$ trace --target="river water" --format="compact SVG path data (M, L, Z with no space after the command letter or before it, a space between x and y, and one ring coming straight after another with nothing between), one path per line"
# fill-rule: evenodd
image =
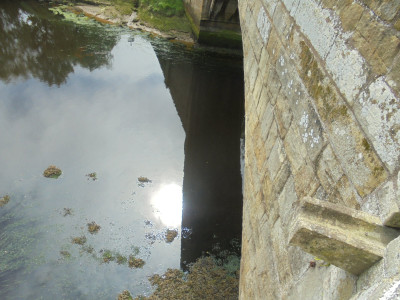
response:
M0 299L115 299L122 290L128 289L133 296L152 293L147 276L164 273L169 268L184 268L203 254L220 249L231 249L240 242L242 198L240 168L240 137L243 114L243 73L241 60L236 57L218 55L151 37L143 33L97 23L82 17L70 21L49 11L46 7L35 2L2 1L0 7L0 196L10 195L10 202L0 208ZM51 164L63 170L59 179L43 178L43 172ZM130 268L126 259L131 255L144 260L143 268ZM166 229L177 230L178 236L171 242L166 241ZM86 225L92 222L101 226L100 230L92 235ZM86 237L84 245L72 243L75 237ZM139 182L138 177L147 177L151 182ZM95 179L87 175L96 172Z

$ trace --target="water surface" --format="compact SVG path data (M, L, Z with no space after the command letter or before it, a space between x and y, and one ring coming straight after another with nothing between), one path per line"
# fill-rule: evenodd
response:
M149 37L143 34L84 20L79 24L67 21L35 3L9 1L0 5L0 195L10 194L11 201L0 209L0 299L112 299L124 289L130 290L132 295L147 294L151 291L147 276L190 263L218 242L223 243L240 236L241 192L239 157L239 140L243 101L241 61L212 56L200 51L187 51L183 47ZM105 263L102 258L107 249L126 257L132 254L146 262L143 268L135 269L113 261ZM52 163L64 171L58 179L43 178L42 172ZM165 242L164 235L168 228L178 230L179 236L171 243ZM102 226L97 234L89 234L86 224L93 221ZM72 237L86 236L87 242L82 246L71 243ZM141 176L148 177L152 182L141 184L137 179ZM96 172L97 181L87 177L90 172ZM65 207L73 213L66 214Z

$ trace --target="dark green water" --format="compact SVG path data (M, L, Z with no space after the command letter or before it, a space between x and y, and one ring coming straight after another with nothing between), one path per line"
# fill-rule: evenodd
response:
M212 55L204 51L192 50L121 28L101 25L86 19L71 22L53 14L45 7L35 2L4 1L0 6L0 197L8 194L11 198L8 204L0 208L0 299L113 299L124 289L130 290L132 295L149 294L152 290L146 278L155 273L162 273L168 268L184 267L217 244L225 248L233 238L240 239L241 225L240 128L243 116L243 73L240 59ZM115 261L104 263L103 256L107 249L125 256L134 255L147 263L142 268L135 269ZM42 172L52 163L62 169L63 173L57 180L44 178ZM168 228L179 230L178 237L171 243L165 242L164 235ZM102 227L97 234L89 234L86 224L93 221ZM84 246L73 244L71 238L85 235L87 240ZM141 175L153 181L141 186L137 180ZM93 181L85 175L95 171L98 179ZM65 208L71 209L72 214L64 216Z

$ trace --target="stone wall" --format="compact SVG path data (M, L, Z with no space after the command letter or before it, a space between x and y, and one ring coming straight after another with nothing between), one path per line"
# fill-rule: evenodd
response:
M400 1L371 0L238 0L244 52L246 131L243 230L240 299L351 299L400 299L400 239L396 238L379 248L378 261L356 275L330 264L330 258L344 249L331 242L336 237L327 232L325 247L336 247L334 253L327 254L319 248L321 244L306 244L316 241L304 240L292 243L294 222L298 222L298 204L306 196L332 203L333 210L353 216L362 210L363 218L384 230L385 226L400 227L400 174ZM340 235L336 230L337 239L345 240L354 233L349 225ZM319 223L333 224L337 215L325 213ZM339 257L343 266L349 263L349 257ZM373 241L364 251L368 251L376 246Z
M209 45L240 49L242 49L240 29L238 7L238 0L183 0L185 6L186 14L191 23L192 29L193 32L200 43Z

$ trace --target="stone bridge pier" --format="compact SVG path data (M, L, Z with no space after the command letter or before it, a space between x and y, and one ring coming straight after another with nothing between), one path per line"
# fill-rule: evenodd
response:
M245 91L245 162L241 273L240 278L240 299L383 299L400 299L400 173L400 2L385 0L239 0L239 12L243 44Z
M238 0L184 0L186 13L191 23L193 31L200 43L231 48L242 48L239 19L238 4Z
M185 0L186 8L200 42L220 38L223 44L228 45L226 38L232 33L239 34L238 11L240 22L244 62L245 96L245 158L242 239L242 256L240 278L240 300L299 299L376 299L389 300L400 299L400 21L400 1L390 0L239 0L237 12L235 0Z

